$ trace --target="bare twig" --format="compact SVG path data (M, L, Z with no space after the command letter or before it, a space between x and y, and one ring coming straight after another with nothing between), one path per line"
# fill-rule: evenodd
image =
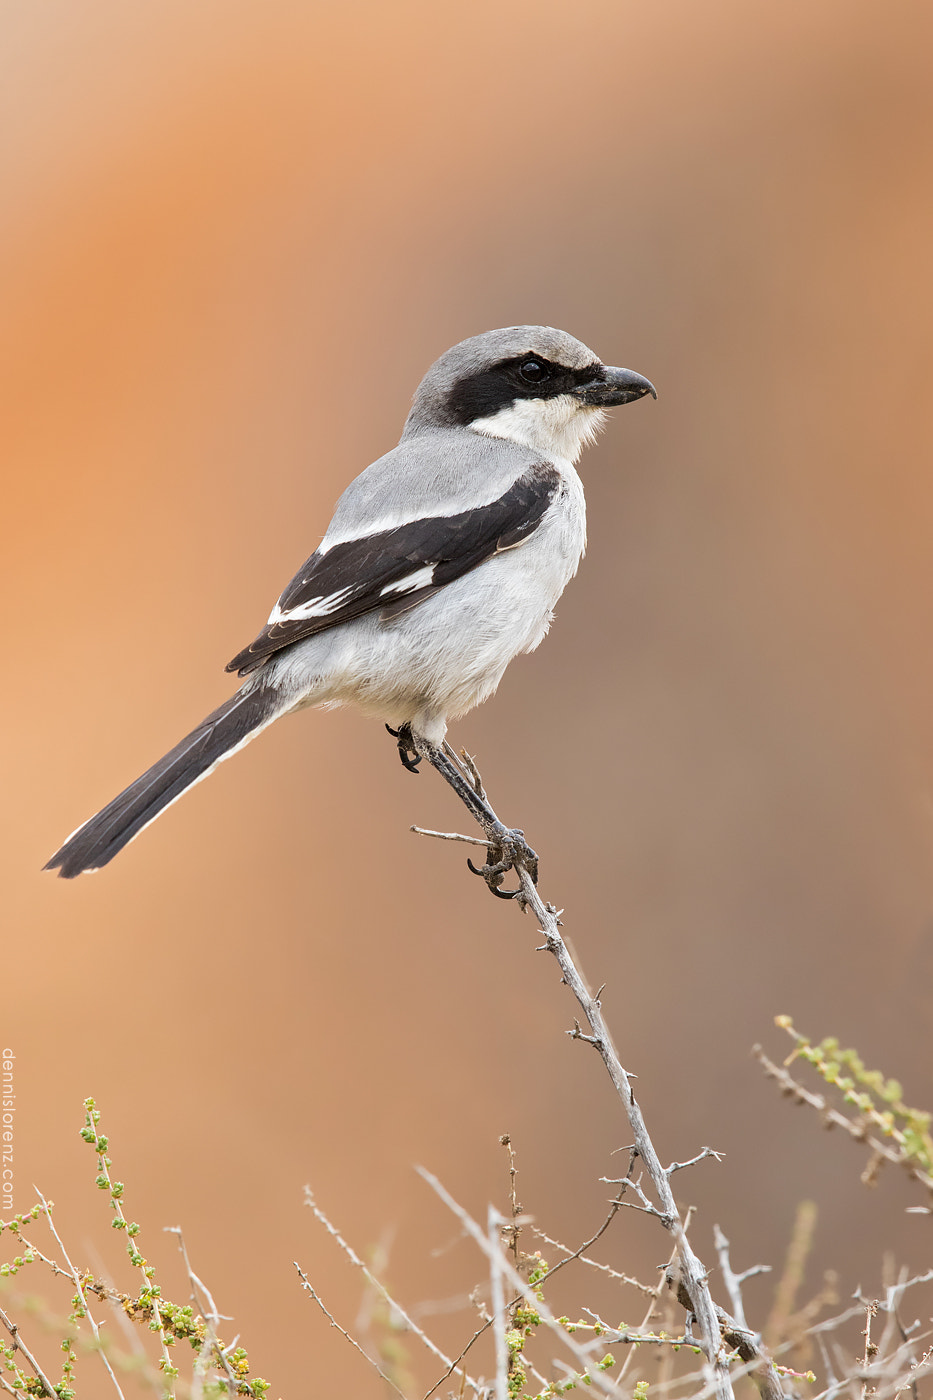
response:
M929 1374L931 1359L933 1355L933 1345L925 1351L921 1357L913 1362L905 1384L901 1384L894 1396L894 1400L898 1400L901 1395L909 1388L916 1397L916 1382L919 1377Z
M317 1204L310 1187L305 1185L305 1203L312 1211L319 1222L337 1243L352 1264L360 1270L370 1285L384 1300L394 1315L400 1318L411 1331L421 1340L424 1345L441 1363L449 1368L448 1375L455 1365L435 1344L427 1334L388 1292L344 1238ZM478 1383L467 1375L467 1382L475 1389L479 1389Z
M905 1280L901 1279L888 1289L884 1304L886 1310L893 1311L899 1306L904 1294L910 1289L918 1285L933 1281L933 1268L924 1273Z
M490 1247L487 1252L490 1271L491 1300L495 1351L495 1389L496 1400L507 1400L507 1393L509 1362L509 1351L506 1340L506 1311L503 1285L504 1259L500 1244L500 1225L502 1218L490 1204L487 1217L487 1233Z
M739 1327L748 1329L740 1285L749 1278L759 1274L772 1271L770 1265L755 1265L738 1275L732 1270L729 1251L730 1243L718 1224L714 1224L714 1239L723 1280L730 1299L733 1314Z
M631 1286L647 1296L655 1297L655 1289L631 1276L616 1270L606 1263L587 1257L585 1252L601 1235L612 1217L610 1216L597 1233L576 1251L571 1251L569 1247L551 1237L536 1227L532 1227L536 1236L547 1244L564 1252L567 1257L558 1261L549 1271L549 1279L565 1265L577 1260L587 1266L605 1273L609 1277L616 1281ZM621 1208L619 1203L613 1202L613 1215Z
M680 1170L693 1166L710 1157L714 1158L717 1162L721 1162L725 1154L707 1146L702 1149L695 1157L683 1162L672 1162L665 1170L668 1176Z
M510 1135L506 1133L499 1138L500 1144L506 1148L509 1158L509 1186L511 1223L503 1229L503 1237L507 1238L515 1267L520 1268L520 1258L518 1243L522 1228L521 1217L523 1213L522 1208L517 1196L516 1184L517 1172L514 1150Z
M830 1334L852 1318L863 1314L863 1306L854 1306L833 1317L812 1325L808 1330L811 1336L816 1336Z
M415 833L438 839L470 844L492 850L492 843L480 838L469 837L458 833L446 833L422 828L413 825L408 829Z
M382 1370L377 1363L359 1344L348 1331L340 1325L329 1311L301 1268L296 1261L295 1265L302 1287L316 1303L333 1328L340 1332L355 1350L360 1353L368 1363L402 1400L406 1400L405 1394L396 1384L391 1377Z
M445 1372L424 1396L422 1400L429 1400L448 1377L459 1367L461 1362L475 1343L493 1324L494 1318L490 1316L475 1333L456 1358L450 1364ZM465 1381L465 1371L462 1375Z

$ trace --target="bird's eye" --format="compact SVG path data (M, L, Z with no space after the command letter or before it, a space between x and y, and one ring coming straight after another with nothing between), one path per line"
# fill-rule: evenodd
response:
M528 358L519 366L519 373L524 380L531 383L539 383L548 377L549 370L547 366L536 358Z

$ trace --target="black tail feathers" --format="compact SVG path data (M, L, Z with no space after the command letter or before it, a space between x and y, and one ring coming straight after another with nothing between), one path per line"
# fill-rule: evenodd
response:
M272 690L257 687L232 696L159 761L67 839L43 869L58 869L60 876L68 879L103 866L188 788L206 776L216 764L240 748L276 717L281 708L281 698Z

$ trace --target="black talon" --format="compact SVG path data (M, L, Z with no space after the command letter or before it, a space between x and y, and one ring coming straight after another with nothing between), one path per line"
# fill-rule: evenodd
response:
M486 837L487 855L484 867L477 867L469 857L466 863L470 872L483 878L489 889L496 897L508 900L523 898L524 888L504 890L500 888L507 871L514 870L520 881L526 873L536 886L538 882L538 858L520 829L508 829L497 817L486 798L471 759L461 765L446 740L440 744L419 733L417 741L409 723L404 723L397 731L386 725L388 732L396 738L401 760L406 768L414 772L414 766L407 757L412 754L416 762L425 757L454 790L483 830Z
M471 859L467 858L469 866L473 873L481 876L487 878L491 876L502 875L512 868L511 862L505 860L501 860L497 862L487 862L482 868L478 868L473 865Z
M501 861L478 868L473 864L471 859L467 857L467 864L472 873L484 879L492 890L497 879L499 881L510 867L506 862Z
M394 729L386 723L385 728L390 735L397 740L397 745L400 761L407 771L417 774L419 765L422 759L415 748L413 743L410 725L402 724L398 730Z
M499 888L499 884L507 871L515 868L513 862L507 858L502 859L494 863L488 863L481 868L476 867L470 858L466 858L468 866L472 873L484 878L491 893L499 898L509 900L516 898L522 894L521 886L514 890L503 890Z

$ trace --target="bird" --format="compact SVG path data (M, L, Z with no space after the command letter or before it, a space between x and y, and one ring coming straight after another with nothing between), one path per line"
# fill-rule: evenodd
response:
M415 393L398 445L367 467L342 493L322 541L281 593L264 628L225 667L243 681L238 690L116 798L69 836L44 867L68 879L103 867L178 798L286 713L351 704L383 722L397 741L400 760L412 772L425 757L454 789L487 834L489 853L482 871L492 892L511 897L499 889L504 871L522 864L537 878L537 859L521 833L499 822L482 789L446 741L447 726L492 695L513 657L535 650L549 629L557 601L577 570L586 546L585 499L576 463L613 407L658 394L651 382L636 372L606 365L578 339L553 327L525 325L492 330L458 342L431 365Z

